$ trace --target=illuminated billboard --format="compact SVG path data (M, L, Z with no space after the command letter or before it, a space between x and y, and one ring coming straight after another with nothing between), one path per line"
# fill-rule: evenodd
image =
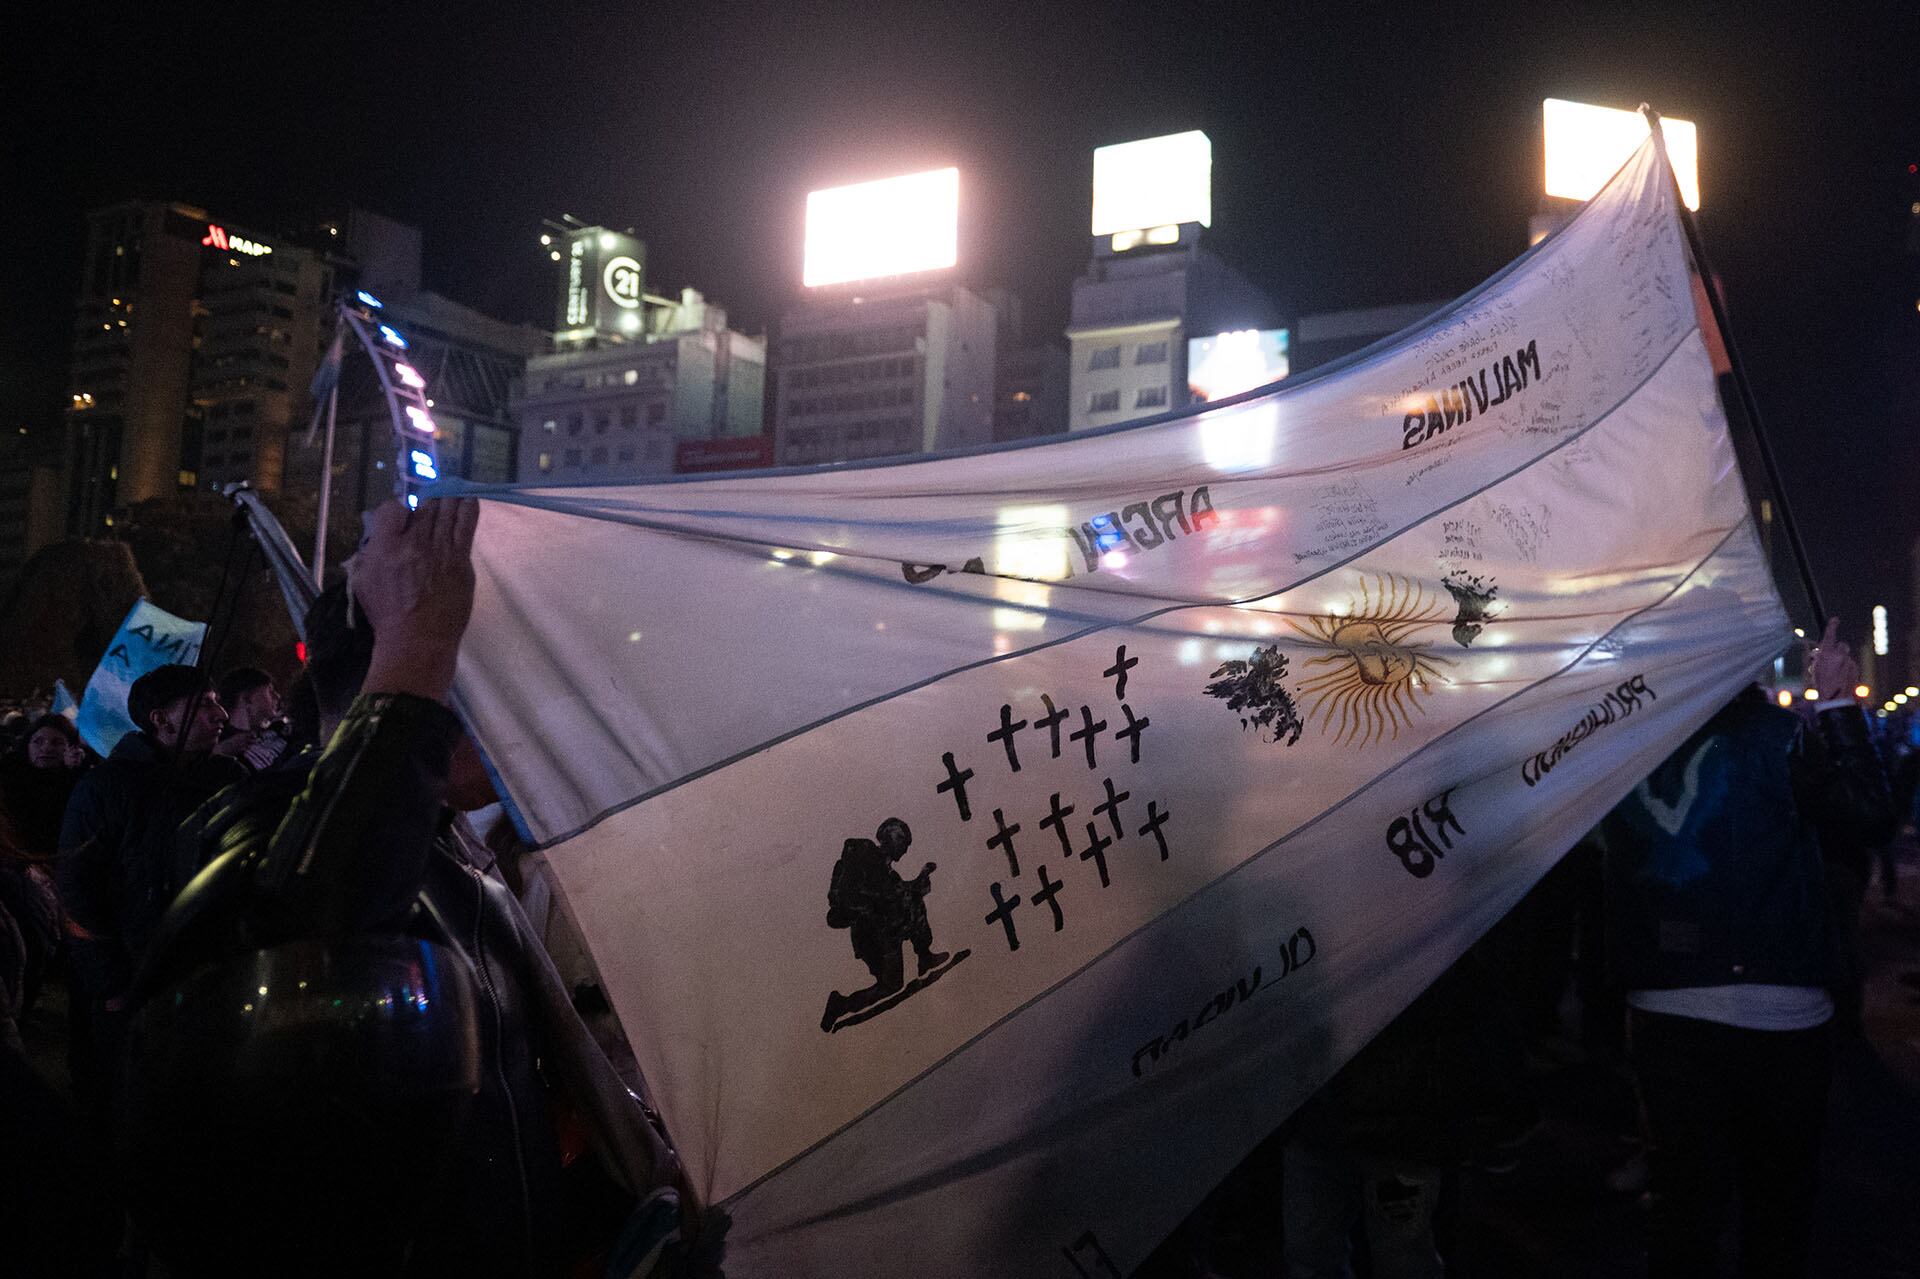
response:
M644 244L633 237L596 227L571 230L560 248L560 284L556 327L563 331L590 330L601 333L634 335L643 328Z
M1206 134L1198 130L1097 148L1094 153L1092 219L1092 235L1103 236L1189 224L1211 225L1211 144Z
M959 178L956 167L811 192L807 198L803 263L803 285L813 287L938 270L956 266Z
M1546 195L1584 201L1594 196L1649 134L1649 125L1640 112L1614 109L1550 98L1543 101ZM1688 209L1699 209L1700 202L1697 160L1697 129L1692 122L1665 116L1660 118L1667 151Z
M1289 374L1289 334L1287 329L1257 330L1247 329L1188 340L1188 379L1191 402L1208 402L1223 399L1280 380Z

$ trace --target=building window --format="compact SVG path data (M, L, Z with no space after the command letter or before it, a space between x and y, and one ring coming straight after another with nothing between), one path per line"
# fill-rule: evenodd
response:
M611 415L607 413L599 413L595 415L594 426L594 434L605 434L611 425Z
M1120 393L1118 389L1094 392L1089 396L1089 411L1093 413L1115 412L1119 410L1120 404Z
M584 416L580 413L573 413L568 416L567 423L567 433L571 436L578 436L584 428Z
M599 465L604 464L608 461L609 453L608 448L604 446L599 446L592 449L589 460L592 464Z
M1120 367L1121 357L1121 348L1118 344L1092 350L1088 366L1090 370L1114 369Z
M1135 408L1147 408L1164 407L1167 403L1167 388L1163 386L1142 387L1136 392L1135 403Z
M624 447L619 449L617 454L618 460L622 463L632 463L634 460L634 449L630 447Z
M1168 357L1168 343L1164 340L1141 344L1137 350L1135 364L1140 365L1165 364Z
M666 417L666 404L659 402L654 402L647 405L647 421L649 425L658 425L664 422Z
M639 414L638 406L632 405L626 405L620 409L620 423L623 429L632 429L638 426Z
M581 465L582 453L579 448L571 448L564 451L563 458L563 465L570 467L577 467Z
M552 471L553 458L551 452L543 452L538 455L538 468L543 474Z
M664 454L664 441L656 437L647 440L645 447L645 455L648 461L660 460Z
M552 419L545 419L542 425L542 429L547 433L552 433L556 432L557 426L556 420Z

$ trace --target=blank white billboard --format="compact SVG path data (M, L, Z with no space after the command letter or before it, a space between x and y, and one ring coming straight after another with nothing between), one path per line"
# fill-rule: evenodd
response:
M1198 130L1097 148L1094 153L1092 220L1092 235L1101 236L1193 222L1209 227L1211 220L1211 144L1206 134Z
M802 284L813 287L944 269L957 265L958 168L949 168L811 192L807 200Z
M1649 133L1649 125L1640 113L1550 98L1543 101L1546 195L1583 201L1591 198L1618 171ZM1667 150L1687 208L1698 210L1700 203L1697 160L1697 130L1693 122L1665 116L1660 117Z

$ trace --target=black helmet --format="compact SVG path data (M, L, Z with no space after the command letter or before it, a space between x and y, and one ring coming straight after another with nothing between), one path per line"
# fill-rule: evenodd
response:
M387 1274L402 1271L410 1246L445 1193L451 1153L480 1086L481 1046L474 975L464 958L446 947L406 934L367 934L297 940L178 968L151 985L131 1027L124 1109L125 1159L136 1219L157 1254L186 1274Z

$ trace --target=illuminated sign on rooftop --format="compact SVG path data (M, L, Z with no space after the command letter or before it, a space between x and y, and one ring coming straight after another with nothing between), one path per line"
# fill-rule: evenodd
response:
M1648 136L1651 127L1640 113L1550 98L1543 101L1545 149L1545 195L1583 201L1596 194ZM1693 122L1664 116L1660 119L1667 152L1687 208L1697 210L1700 205L1697 128Z
M1092 217L1093 236L1119 235L1193 223L1211 226L1211 143L1205 132L1195 131L1100 147L1094 151ZM1146 240L1151 243L1172 242L1165 237Z
M959 183L957 167L811 192L807 198L803 263L803 285L813 287L944 269L956 266Z
M236 234L231 234L219 225L208 224L206 233L199 242L204 246L228 252L236 252L251 256L264 256L274 252L270 246Z
M1288 329L1263 330L1246 329L1188 340L1188 376L1190 397L1195 403L1221 400L1284 378L1290 373Z

